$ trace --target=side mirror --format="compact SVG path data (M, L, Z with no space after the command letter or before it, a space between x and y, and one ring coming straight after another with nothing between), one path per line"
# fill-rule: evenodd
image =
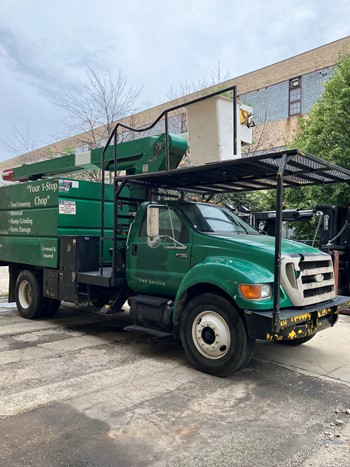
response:
M160 245L161 241L159 234L159 207L157 206L149 205L147 208L147 243L150 248L156 248Z
M159 207L157 206L149 205L147 208L147 235L148 237L153 238L159 236Z

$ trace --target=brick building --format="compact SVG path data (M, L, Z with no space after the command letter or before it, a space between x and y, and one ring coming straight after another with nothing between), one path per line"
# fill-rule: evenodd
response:
M307 114L311 107L320 97L323 91L323 84L331 78L335 64L341 55L350 53L350 36L344 38L260 69L226 81L223 85L227 86L236 85L240 101L253 107L256 126L254 130L254 142L251 151L284 147L285 141L289 141L297 129L298 117ZM83 150L80 137L72 137L1 163L0 169L18 166L24 162L42 159L59 153L68 147L75 148L77 152ZM138 126L149 124L167 107L180 104L195 97L198 92L152 108L131 117L124 119L124 123L133 126L136 121ZM211 90L215 90L215 86Z

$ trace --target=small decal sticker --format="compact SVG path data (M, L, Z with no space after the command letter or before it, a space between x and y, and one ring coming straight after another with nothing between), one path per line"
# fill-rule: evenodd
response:
M76 215L76 205L75 201L71 201L61 200L59 202L59 214Z

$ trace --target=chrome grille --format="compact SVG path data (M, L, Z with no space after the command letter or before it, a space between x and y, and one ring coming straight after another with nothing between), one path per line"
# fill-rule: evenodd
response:
M303 306L320 302L331 299L335 296L335 290L333 266L331 257L325 253L317 253L315 254L309 254L293 256L286 256L282 258L282 268L281 283L288 295L294 306Z

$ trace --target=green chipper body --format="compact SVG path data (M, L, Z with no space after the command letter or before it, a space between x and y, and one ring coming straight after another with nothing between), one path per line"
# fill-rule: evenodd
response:
M166 137L163 133L162 135L142 138L118 144L118 159L117 168L114 167L115 146L111 145L106 150L102 148L98 148L82 153L63 156L47 160L29 164L24 164L13 169L5 170L2 175L4 180L13 181L17 181L34 180L62 173L64 174L83 171L84 170L104 169L111 171L124 171L128 174L137 174L161 171L166 169ZM169 135L168 138L169 158L170 157L168 170L176 169L187 149L187 144L186 140L176 135Z

